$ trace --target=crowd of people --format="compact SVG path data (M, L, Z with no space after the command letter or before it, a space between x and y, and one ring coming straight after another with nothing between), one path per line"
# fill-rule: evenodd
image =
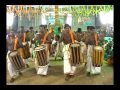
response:
M94 48L95 46L99 46L103 48L104 44L104 40L105 34L100 34L96 33L95 28L94 26L88 26L86 32L82 32L82 29L80 28L74 32L71 26L67 24L64 25L64 30L61 29L61 27L55 26L54 28L50 28L50 30L47 30L44 25L40 25L38 31L34 30L33 26L28 29L30 30L25 30L23 26L16 32L11 31L7 33L6 41L7 53L7 64L9 73L11 78L10 82L12 82L16 79L15 78L17 72L20 76L22 74L20 70L16 70L15 67L12 62L13 59L11 59L12 55L10 56L11 53L15 51L16 51L23 62L25 66L25 68L29 68L30 67L29 62L30 60L34 62L35 62L35 66L37 73L38 74L42 76L46 76L50 65L50 59L49 57L53 55L56 56L57 54L61 54L61 56L64 60L63 67L64 65L64 70L65 80L69 80L71 78L75 76L75 72L79 65L78 63L73 64L70 62L72 57L73 57L71 53L71 49L70 49L72 44L76 44L80 45L80 48L78 52L80 52L80 60L83 60L84 58L84 62L82 63L85 63L87 75L93 74L97 74L101 73L101 66L94 66L93 63L93 58ZM60 52L61 50L61 53L57 53ZM101 56L99 57L102 57L102 53ZM41 63L43 64L38 64Z

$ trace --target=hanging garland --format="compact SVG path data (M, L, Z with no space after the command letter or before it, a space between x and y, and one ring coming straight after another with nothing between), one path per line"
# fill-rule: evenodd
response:
M114 9L113 8L111 5L99 5L100 6L96 5L98 6L93 5L92 6L88 6L88 9L84 7L87 7L85 6L81 6L81 8L77 7L74 6L74 8L72 5L71 9L72 15L76 16L77 18L78 15L83 16L89 16L94 15L92 16L96 15L100 14L98 13L102 11L109 12L109 11ZM105 10L104 11L104 6L105 6Z
M70 7L66 7L61 9L59 9L59 12L63 13L66 12L75 16L75 17L82 16L89 16L94 15L92 16L97 15L98 15L100 11L110 12L108 11L113 10L113 6L111 5L87 5L89 6L85 5L87 6L79 6L81 7L71 6L71 9ZM28 15L30 13L32 13L33 16L38 13L44 13L48 12L49 9L45 8L42 8L42 6L38 8L35 8L31 6L33 5L29 5L29 7L25 7L25 5L14 5L10 6L7 6L7 12L10 13L15 11L16 13L16 15L20 16L21 15L25 15L23 14Z

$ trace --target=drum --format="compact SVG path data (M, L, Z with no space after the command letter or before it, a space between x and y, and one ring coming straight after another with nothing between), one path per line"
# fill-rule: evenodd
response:
M21 56L25 59L29 58L30 56L30 51L29 44L25 42L24 44L23 42L23 56Z
M47 60L46 49L45 51L45 46L38 46L40 47L36 47L35 50L36 54L37 62L39 66L44 66L48 64Z
M93 57L92 62L93 66L99 67L102 66L103 56L104 56L103 52L103 48L99 46L95 46L93 49Z
M74 65L80 64L80 44L72 44L70 45L71 57L70 61L71 65L75 66Z
M20 70L25 68L25 65L21 57L19 56L17 51L14 51L10 53L9 56L10 61L15 69L16 70Z

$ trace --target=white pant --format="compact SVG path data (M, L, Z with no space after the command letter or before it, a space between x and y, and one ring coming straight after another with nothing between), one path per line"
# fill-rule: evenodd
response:
M37 62L37 59L35 58L35 68L37 72L37 74L40 74L40 75L47 75L48 67L49 66L50 60L49 60L49 49L47 53L47 61L48 61L48 64L44 66L39 66ZM46 45L47 46L47 45ZM47 48L47 47L46 48ZM36 56L35 57L36 57Z
M74 74L76 70L76 66L71 66L70 61L69 63L70 56L69 45L64 45L63 51L64 55L64 74Z
M12 78L17 75L17 72L10 61L8 55L10 52L11 51L8 51L7 56L7 65L8 71L10 75L11 78L12 76Z
M92 74L97 74L101 73L101 67L94 67L92 64L92 59L93 47L92 45L88 45L87 56L87 72L90 72Z
M86 48L86 44L85 43L81 41L80 43L81 47L81 53L85 53L84 52Z
M43 75L47 75L48 67L48 65L43 66L39 66L35 57L35 68L37 72L37 74Z
M86 61L86 48L87 50L86 45L85 43L81 41L80 43L81 47L80 45L80 50L81 54L80 52L81 56L82 57L80 57L83 62L85 63Z

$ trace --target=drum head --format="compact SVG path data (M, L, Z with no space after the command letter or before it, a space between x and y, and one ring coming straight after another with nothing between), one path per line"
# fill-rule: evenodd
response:
M103 50L103 48L99 46L95 46L94 49L97 50Z
M14 56L17 55L18 52L16 51L14 51L10 53L10 56Z
M71 44L71 47L79 47L81 45L79 44Z
M45 48L40 46L38 47L36 47L35 50L36 51L44 50Z

